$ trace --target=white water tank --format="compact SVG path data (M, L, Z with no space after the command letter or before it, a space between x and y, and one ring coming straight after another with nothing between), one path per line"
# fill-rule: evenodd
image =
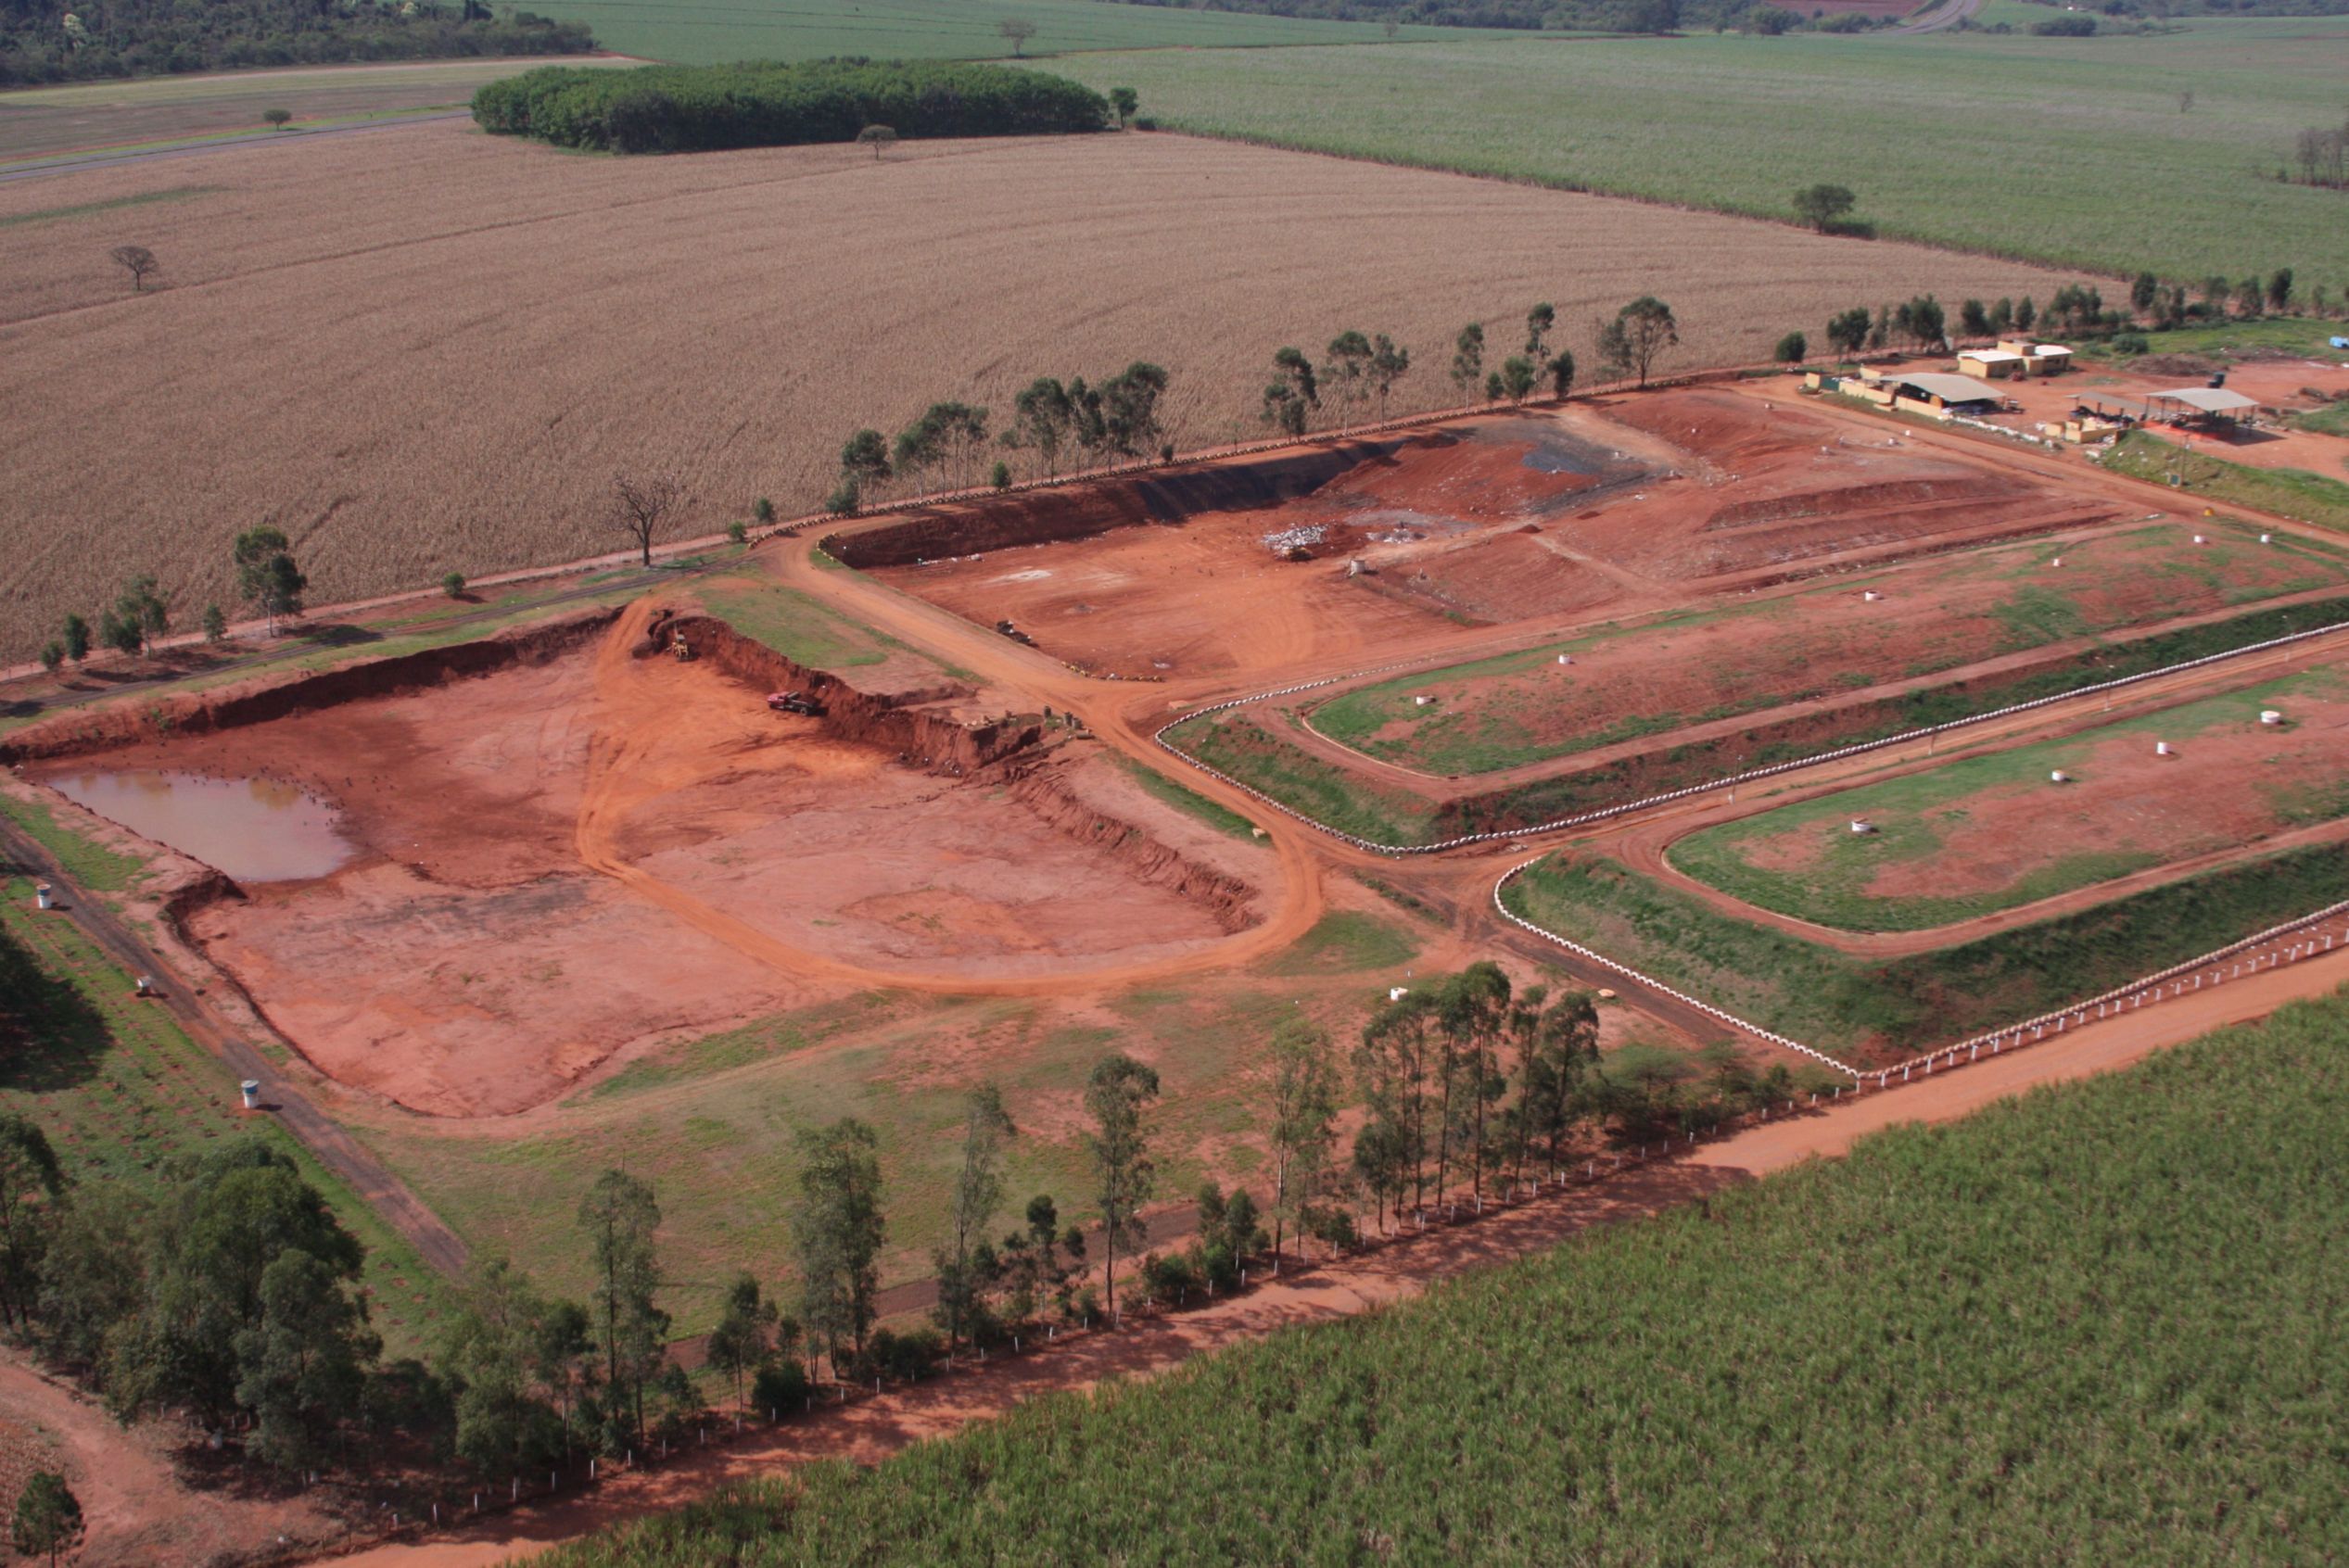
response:
M1873 825L1867 819L1861 818L1850 819L1849 829L1852 834L1868 834L1874 831Z
M51 885L44 882L37 885L36 890L37 907L44 911L52 909L54 905L53 902L54 891Z
M2259 715L2259 721L2263 726L2273 727L2280 725L2283 720L2283 714L2279 711L2270 709L2262 711Z
M2063 769L2053 769L2051 774L2051 781L2059 784L2066 783L2070 781L2067 774Z
M2167 757L2173 754L2170 745L2165 741L2156 741L2156 756Z
M255 1080L244 1080L240 1085L243 1106L246 1110L255 1110L260 1108L260 1082Z

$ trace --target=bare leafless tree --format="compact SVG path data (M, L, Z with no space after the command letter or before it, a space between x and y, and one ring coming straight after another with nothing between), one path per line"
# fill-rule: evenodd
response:
M681 487L676 478L667 475L635 476L617 474L611 484L615 501L610 525L629 537L640 550L642 565L652 565L652 549L654 539L680 499Z
M135 291L143 291L145 278L159 270L159 262L154 253L145 246L122 245L115 247L109 252L111 259L130 272L133 280Z

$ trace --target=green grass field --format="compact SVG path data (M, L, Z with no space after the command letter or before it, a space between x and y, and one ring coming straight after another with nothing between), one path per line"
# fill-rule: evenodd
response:
M2126 434L2103 462L2108 470L2159 483L2175 474L2181 488L2196 496L2299 520L2349 534L2349 483L2301 470L2256 468L2188 450L2141 429Z
M554 1568L1016 1562L1695 1563L2238 1565L2331 1561L2342 1554L2349 1479L2335 1392L2349 1383L2349 1273L2338 1262L2340 1217L2349 1207L2349 1098L2334 1068L2349 1037L2349 1004L2331 998L2163 1054L2126 1072L2033 1094L1943 1128L1903 1127L1862 1140L1846 1159L1807 1165L1431 1291L1413 1303L1326 1325L1284 1331L1150 1380L1048 1398L870 1470L834 1461L553 1554Z
M1435 836L1431 803L1407 792L1373 784L1298 747L1260 714L1240 709L1187 720L1167 732L1168 740L1186 754L1303 813L1320 824L1379 844L1403 846L1426 842Z
M2182 842L2166 836L2134 851L2075 854L2016 863L2011 879L1995 889L1960 896L1877 896L1868 889L1888 868L1928 863L1944 854L1942 833L1966 820L1969 803L1984 793L2048 790L2050 771L2065 768L2076 779L2093 778L2093 753L2118 736L2158 737L2188 741L2218 729L2243 729L2260 706L2343 688L2341 671L2314 671L2100 727L2082 735L1967 758L1933 769L1820 797L1704 829L1671 845L1669 858L1684 874L1759 907L1847 930L1918 931L2014 907L2223 846L2216 841ZM1756 864L1777 844L1816 844L1798 870ZM2296 780L2293 791L2314 802L2336 797L2349 777ZM1849 818L1866 818L1876 831L1863 836L1847 831ZM2285 805L2279 819L2323 820Z
M2349 851L2327 844L2253 858L2068 915L2014 928L1974 942L1873 964L1776 928L1723 915L1694 895L1668 888L1603 854L1555 855L1511 882L1505 897L1518 915L1754 1022L1832 1053L1897 1059L2095 995L2349 896Z
M758 59L798 60L853 55L882 58L992 58L1011 57L1012 45L997 29L1005 19L1027 19L1036 30L1024 49L1029 57L1048 57L1079 51L1173 48L1220 49L1274 45L1386 42L1385 32L1376 25L1083 0L784 0L764 5L726 5L705 0L548 0L540 13L590 25L601 46L626 54L688 64ZM1396 35L1404 40L1446 37L1452 30L1405 26Z
M236 1133L264 1137L297 1159L306 1179L323 1193L338 1219L368 1249L363 1279L388 1358L415 1353L429 1340L444 1300L439 1278L367 1205L272 1119L240 1113L235 1074L189 1039L161 1006L133 999L132 981L59 914L34 914L30 883L10 879L0 893L0 1041L7 1041L12 1017L24 1034L0 1052L0 1107L28 1115L46 1131L69 1172L78 1181L153 1189L165 1162Z
M708 610L742 634L762 643L797 664L811 668L837 670L881 664L901 647L877 631L850 621L802 592L763 581L754 569L711 580L698 594Z
M1795 189L1821 180L1847 185L1883 234L2126 276L2146 268L2184 280L2295 267L2303 288L2349 289L2349 230L2339 194L2273 182L2301 129L2341 120L2340 68L2349 19L2196 19L2170 36L2062 40L1955 33L1919 37L1689 37L1652 40L1453 40L1404 49L1127 55L1063 60L1055 68L1095 85L1131 84L1163 125L1213 134L1786 219Z
M2142 333L2149 354L2202 356L2224 360L2269 351L2314 357L2339 356L2342 351L2330 348L2329 337L2343 334L2343 324L2337 321L2288 315L2241 319ZM2078 341L2075 349L2084 360L2111 362L2126 367L2139 356L2114 351L2112 339L2089 339Z

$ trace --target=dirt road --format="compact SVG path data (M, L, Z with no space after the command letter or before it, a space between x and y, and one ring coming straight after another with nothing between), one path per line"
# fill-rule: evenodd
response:
M55 1441L54 1458L83 1511L84 1543L70 1560L83 1568L138 1568L160 1562L200 1562L260 1551L280 1541L327 1542L340 1535L343 1527L298 1498L276 1498L265 1487L248 1491L236 1486L191 1486L183 1479L168 1448L172 1429L154 1423L125 1430L95 1401L9 1359L0 1359L0 1414L15 1424L36 1427Z
M4 818L0 818L0 856L57 888L61 910L128 975L151 975L161 979L157 1004L169 1009L193 1040L220 1059L239 1078L257 1081L270 1112L414 1246L427 1264L452 1279L463 1272L469 1254L464 1245L431 1209L336 1121L323 1113L256 1045L231 1027L102 901L89 896L42 847Z
M372 1568L459 1568L514 1560L649 1512L681 1505L727 1482L776 1473L819 1457L875 1462L917 1442L1003 1414L1042 1392L1087 1388L1110 1376L1148 1376L1276 1329L1332 1321L1417 1295L1431 1281L1529 1255L1597 1226L1650 1216L1668 1207L1817 1157L1842 1155L1861 1136L1898 1124L1952 1120L2008 1095L2124 1067L2151 1053L2349 982L2349 949L2152 1010L2089 1025L2051 1043L1919 1081L1911 1087L1746 1129L1680 1157L1393 1245L1367 1257L1314 1267L1227 1302L941 1379L751 1436L723 1449L679 1457L659 1471L623 1477L568 1502L497 1518L433 1540L383 1546L342 1560Z

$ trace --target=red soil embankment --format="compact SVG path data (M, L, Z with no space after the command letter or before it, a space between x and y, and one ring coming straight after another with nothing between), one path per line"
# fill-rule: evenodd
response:
M471 641L312 673L273 677L213 690L98 711L71 713L29 727L0 745L0 764L83 755L168 737L198 734L264 723L367 698L389 696L522 664L544 664L595 640L618 617L616 608L600 608Z
M1061 835L1097 849L1142 883L1167 889L1203 907L1225 931L1236 933L1258 923L1252 905L1255 890L1239 879L1200 864L1141 828L1099 809L1074 793L1055 769L1031 771L1012 784L1011 798Z
M822 704L825 726L842 740L893 750L902 757L935 769L965 774L999 763L1012 768L1010 798L1060 835L1098 851L1144 884L1166 889L1202 907L1223 930L1236 933L1256 924L1252 886L1193 860L1143 828L1081 798L1054 765L1027 765L1045 737L1042 722L1024 716L971 727L895 699L862 693L831 672L806 668L711 617L654 614L638 655L657 656L678 637L723 674L757 690L798 689ZM959 688L946 688L934 696L958 695Z
M1333 442L1294 451L1047 488L980 501L917 509L891 525L833 534L819 541L826 554L857 569L895 566L1008 548L1086 537L1125 525L1178 524L1200 513L1262 511L1310 493L1366 463L1386 461L1406 445L1428 436Z
M656 613L638 657L666 652L674 639L682 638L696 656L736 681L761 691L794 690L804 692L821 705L827 727L842 740L891 750L910 763L965 773L1035 746L1044 733L1040 720L1023 716L971 726L911 704L965 694L952 684L908 698L878 696L859 691L836 674L802 665L713 617Z

